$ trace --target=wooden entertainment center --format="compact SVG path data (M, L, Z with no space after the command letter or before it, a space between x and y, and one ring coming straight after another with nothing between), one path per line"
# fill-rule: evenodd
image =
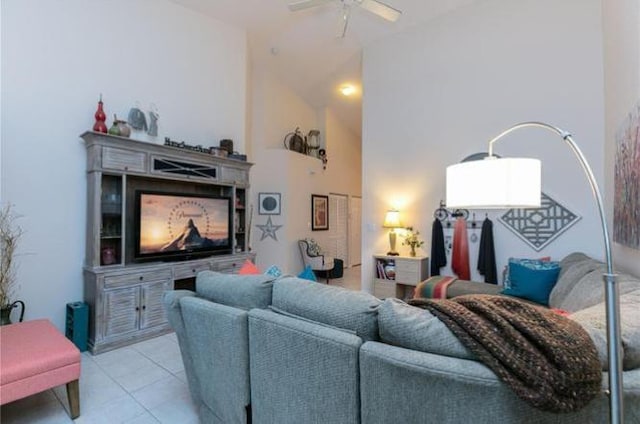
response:
M155 144L90 131L80 135L87 147L87 214L86 255L84 265L84 299L90 307L89 350L96 354L170 332L161 299L165 290L193 288L196 274L201 270L236 273L246 259L255 260L255 255L249 251L246 229L249 222L246 206L248 198L250 163L213 156L207 153ZM192 195L196 194L231 198L232 224L228 232L233 244L231 253L173 261L138 262L134 255L136 236L134 231L135 190L155 190Z

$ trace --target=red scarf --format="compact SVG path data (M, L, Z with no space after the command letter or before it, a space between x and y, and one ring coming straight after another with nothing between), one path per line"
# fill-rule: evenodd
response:
M452 269L461 280L470 280L469 254L466 221L462 218L457 218L454 228L452 259Z

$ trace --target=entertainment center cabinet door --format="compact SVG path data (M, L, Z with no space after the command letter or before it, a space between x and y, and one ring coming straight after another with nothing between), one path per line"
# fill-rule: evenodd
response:
M173 281L160 281L153 283L148 283L141 286L141 299L142 301L140 307L140 329L145 329L168 324L168 320L162 302L164 292L173 289Z
M109 340L134 333L143 334L142 330L168 324L162 303L163 291L173 289L173 281L170 269L159 269L155 270L139 271L124 274L108 275L104 276L104 292L103 315L104 329L102 336L105 342Z
M107 290L104 293L104 338L108 339L150 328L166 325L168 321L162 303L163 292L173 289L173 281L158 281L143 284L138 286Z
M108 338L137 331L139 324L139 314L138 309L140 302L140 291L138 287L123 288L104 291L104 330L103 337Z

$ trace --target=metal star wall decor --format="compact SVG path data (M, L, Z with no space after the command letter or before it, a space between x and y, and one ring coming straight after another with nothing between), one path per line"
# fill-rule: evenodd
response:
M256 225L262 232L260 240L261 241L268 237L272 237L275 241L279 241L277 239L276 231L284 225L273 225L270 215L267 220L266 224L260 225Z
M535 250L539 251L550 243L580 219L580 217L553 199L545 193L541 193L541 208L511 209L498 219L498 220Z

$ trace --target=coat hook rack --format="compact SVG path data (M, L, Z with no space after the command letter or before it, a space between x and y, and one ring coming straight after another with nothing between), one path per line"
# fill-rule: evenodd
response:
M471 221L467 221L469 216L469 211L466 209L456 209L452 210L447 208L445 202L441 199L439 206L434 212L434 217L442 222L446 228L452 228L452 221L454 221L458 218L463 218L467 223L467 228L473 229L477 229L477 222L475 218L475 213L473 213Z

